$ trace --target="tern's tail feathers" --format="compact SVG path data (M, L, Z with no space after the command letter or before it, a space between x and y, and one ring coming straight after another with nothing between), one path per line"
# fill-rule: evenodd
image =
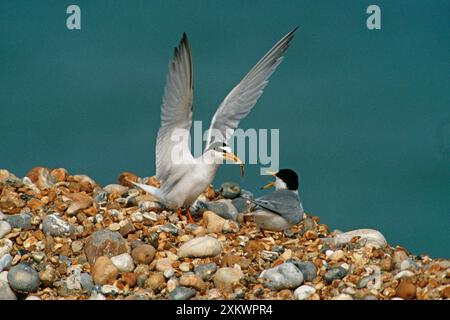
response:
M152 186L140 183L138 183L128 180L129 182L138 187L146 192L151 194L159 199L162 199L162 193L160 189Z

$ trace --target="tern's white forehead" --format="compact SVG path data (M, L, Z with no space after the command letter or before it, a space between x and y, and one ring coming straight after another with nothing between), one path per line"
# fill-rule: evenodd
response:
M219 148L224 151L228 153L232 153L232 151L230 147L228 146L220 146Z

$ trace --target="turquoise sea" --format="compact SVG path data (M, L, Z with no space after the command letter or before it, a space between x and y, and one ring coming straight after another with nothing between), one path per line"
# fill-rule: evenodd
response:
M230 90L274 43L294 26L300 27L283 63L276 72L254 110L241 124L242 128L280 129L280 166L295 169L301 176L301 195L306 212L318 216L333 229L375 228L381 231L391 244L404 246L417 254L427 253L434 257L450 258L450 1L270 1L266 0L192 1L55 1L0 1L0 165L21 177L34 166L65 167L72 173L85 173L103 184L114 183L121 172L130 171L142 176L154 175L155 139L159 124L159 111L169 59L183 32L188 34L193 51L195 74L195 119L205 121L204 130L219 104ZM237 166L223 166L214 180L216 187L226 180L234 180L257 195L268 178L259 174L260 165L247 165L245 177L241 180ZM381 30L370 30L366 27L367 7L375 3L381 8ZM81 8L81 30L68 30L66 9L72 3Z

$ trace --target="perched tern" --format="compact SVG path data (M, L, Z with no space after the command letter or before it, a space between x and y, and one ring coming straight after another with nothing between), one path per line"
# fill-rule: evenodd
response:
M137 186L156 197L166 208L176 210L181 220L181 209L186 208L190 223L192 219L188 208L211 183L219 166L225 159L241 165L241 175L244 163L233 153L228 144L241 119L247 115L256 103L268 82L269 78L283 59L283 55L287 49L297 28L287 34L272 47L228 95L220 105L212 118L205 149L202 156L194 158L188 144L193 112L193 65L190 45L187 37L184 33L179 45L174 51L174 56L170 61L161 110L161 125L158 132L156 147L156 177L160 182L160 188L133 182Z
M302 205L298 192L299 183L297 174L292 169L282 169L276 173L271 173L276 180L266 185L261 189L267 189L274 186L276 190L272 193L263 196L256 199L247 199L256 205L252 213L255 223L264 236L264 230L277 231L282 231L298 223L302 220L304 211Z

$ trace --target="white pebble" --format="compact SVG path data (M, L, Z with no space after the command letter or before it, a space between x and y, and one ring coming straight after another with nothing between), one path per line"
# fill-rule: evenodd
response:
M5 221L0 221L0 239L2 238L9 233L10 233L11 229L11 227L9 223Z
M133 271L135 266L134 265L133 260L130 254L126 253L125 253L118 255L111 258L111 261L117 269L121 272L131 272Z
M306 299L316 292L316 289L308 285L303 285L299 287L294 291L294 297L298 300L304 300Z

